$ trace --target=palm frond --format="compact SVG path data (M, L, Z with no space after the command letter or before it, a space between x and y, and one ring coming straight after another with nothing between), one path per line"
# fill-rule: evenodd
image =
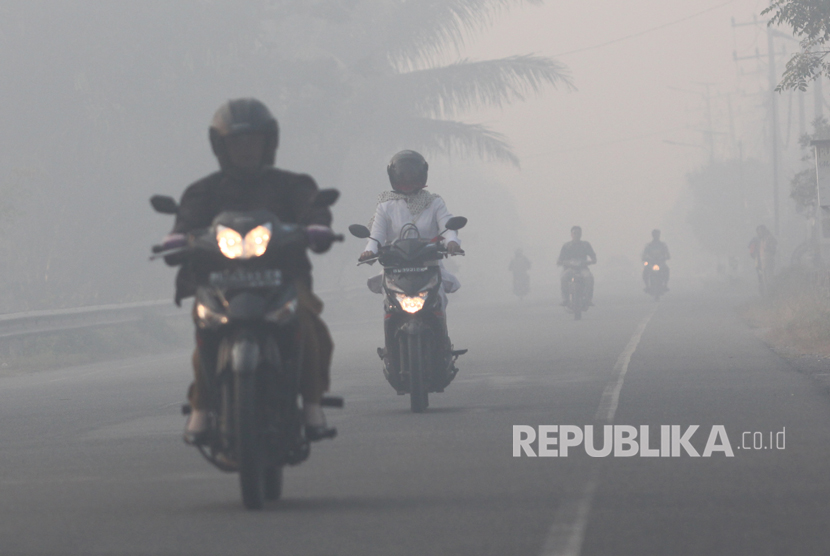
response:
M575 89L568 68L551 58L533 55L522 55L487 61L473 61L463 60L450 65L398 74L386 80L389 98L396 98L415 108L417 114L440 118L453 117L459 113L480 108L501 107L512 102L525 100L529 94L538 93L544 85L560 86L570 90Z
M458 53L464 42L465 32L476 31L492 23L495 16L514 5L523 3L540 4L545 0L401 0L395 8L387 12L385 28L387 38L383 47L390 62L398 68L410 67L418 67L425 64L446 52L448 47L454 47Z
M470 124L456 121L425 118L405 118L390 128L395 130L394 136L388 136L385 144L399 148L417 149L433 155L458 156L464 158L474 156L487 160L507 163L519 167L519 159L513 152L505 136L481 124Z

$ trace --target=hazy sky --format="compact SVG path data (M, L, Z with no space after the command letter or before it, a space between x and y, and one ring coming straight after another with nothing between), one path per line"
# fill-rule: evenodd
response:
M559 0L513 10L486 32L472 36L462 56L483 59L530 52L552 56L570 67L578 92L548 91L540 98L486 114L471 115L467 120L486 122L509 136L522 162L521 172L501 167L498 173L515 193L525 220L539 225L528 229L527 245L537 251L546 249L547 233L552 233L557 242L566 240L570 225L580 223L602 259L614 254L637 258L653 227L664 227L666 241L678 243L681 223L665 221L685 187L685 174L709 160L709 151L702 132L706 127L705 83L709 84L717 157L737 154L730 133L729 105L731 101L735 138L743 141L745 155L768 158L763 90L767 83L766 64L751 60L735 64L733 50L741 57L766 52L766 34L764 25L733 28L731 18L743 23L758 16L767 3L757 0L676 0L631 0L623 3L593 0ZM790 127L789 145L796 143L796 109L788 106L788 96L780 97L781 129ZM640 33L640 35L602 47L566 54ZM782 191L790 177L782 171ZM782 56L777 63L781 69L785 60Z

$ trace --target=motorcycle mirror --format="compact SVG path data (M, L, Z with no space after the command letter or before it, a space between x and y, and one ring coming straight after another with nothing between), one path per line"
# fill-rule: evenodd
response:
M354 236L361 239L365 239L370 237L370 230L365 226L358 224L353 224L348 227L349 232Z
M179 208L177 202L172 197L159 195L155 195L151 197L150 202L155 211L164 214L169 214L173 215L177 214Z
M340 194L337 189L323 189L318 192L315 197L313 202L313 206L318 207L327 207L333 205L338 199Z
M462 216L457 216L449 219L445 225L446 229L456 231L466 226L468 219Z

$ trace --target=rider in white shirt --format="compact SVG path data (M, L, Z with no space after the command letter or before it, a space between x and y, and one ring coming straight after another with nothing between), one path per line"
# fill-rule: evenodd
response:
M406 224L415 224L422 238L433 238L445 231L445 225L452 216L440 196L425 191L428 172L428 163L418 152L406 150L394 155L387 168L392 190L383 192L379 197L375 213L369 226L372 236L359 260L364 260L374 257L378 250L378 243L385 245L398 238L401 230ZM441 265L441 270L443 283L442 300L445 308L447 302L445 293L452 293L460 287L459 280ZM443 234L445 244L450 255L463 253L456 231L449 230Z

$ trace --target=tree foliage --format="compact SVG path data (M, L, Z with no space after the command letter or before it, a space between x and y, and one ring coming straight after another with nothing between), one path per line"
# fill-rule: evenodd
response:
M353 202L363 212L383 181L386 159L399 148L423 149L426 153L474 157L519 164L505 135L471 119L475 110L509 105L549 87L572 88L566 68L547 57L528 55L483 61L459 60L461 47L508 9L542 0L200 0L112 3L88 0L0 2L0 93L7 109L0 111L0 184L8 208L1 204L0 253L7 262L0 277L0 311L159 297L170 290L168 269L146 264L146 247L168 223L150 211L146 199L153 193L179 194L189 182L216 168L205 133L214 109L227 98L255 95L267 103L279 119L282 133L278 165L312 174L323 187L341 187L340 219Z
M793 35L801 39L801 51L793 55L787 64L777 90L806 90L807 84L822 75L830 75L830 64L825 60L829 52L827 44L830 39L830 3L826 0L773 0L769 7L762 11L763 15L773 14L768 25L786 25L792 28Z

